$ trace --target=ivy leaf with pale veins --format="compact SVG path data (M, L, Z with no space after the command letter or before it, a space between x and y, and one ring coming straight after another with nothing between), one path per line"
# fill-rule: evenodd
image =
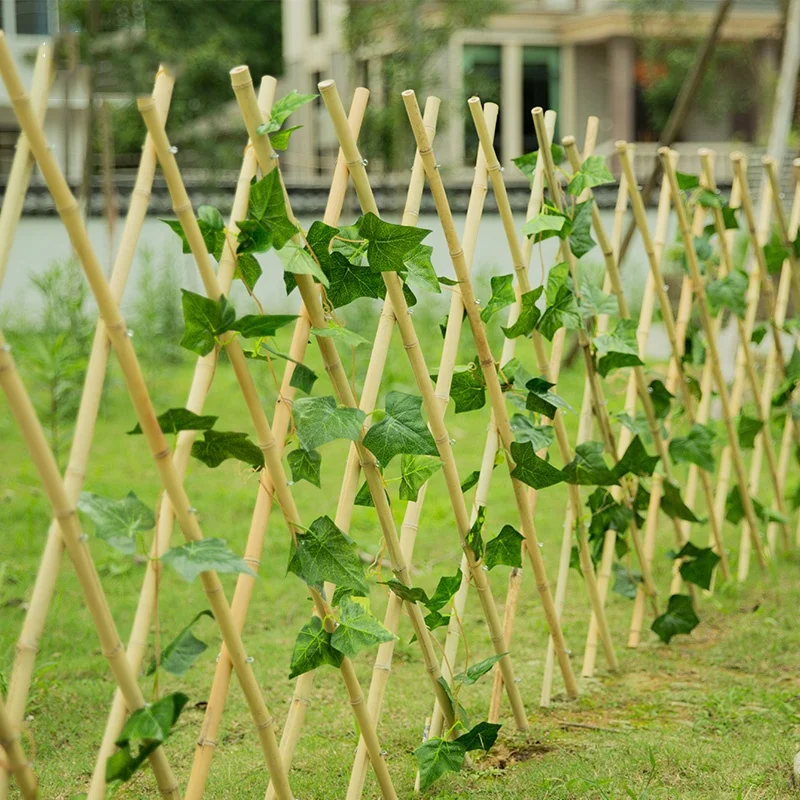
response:
M521 299L520 312L515 322L511 325L507 327L500 326L506 338L510 339L530 335L539 322L541 316L541 312L536 304L544 289L540 286L532 290L521 295Z
M674 463L692 463L699 467L707 472L713 472L715 468L715 461L713 453L713 446L715 435L712 429L706 425L695 423L686 437L676 437L671 440L669 446L669 453Z
M607 168L604 157L595 155L587 158L583 163L581 167L574 175L567 186L567 192L578 197L585 189L614 182L613 176Z
M597 352L600 356L597 367L601 376L605 377L612 371L621 367L634 366L642 366L643 362L639 356L639 349L636 333L638 325L637 321L629 319L619 319L614 329L611 333L601 335L594 338L594 344Z
M293 415L299 441L302 448L308 450L315 450L326 443L341 438L357 441L365 418L364 412L359 409L342 406L337 406L335 398L331 396L322 397L309 397L296 399L293 406Z
M311 334L318 337L331 338L342 342L345 346L354 347L369 344L369 341L354 331L337 323L332 321L326 328L311 328Z
M737 434L741 449L753 449L756 438L763 428L763 422L758 419L750 417L744 414L740 414L737 423Z
M453 681L460 684L467 685L473 685L495 665L506 653L501 654L496 654L467 668L467 670L454 676Z
M302 448L297 448L288 454L287 459L292 475L292 481L296 483L302 480L305 480L321 489L321 456L319 452L315 450L306 450Z
M414 755L417 761L420 777L420 790L424 791L448 771L457 772L461 770L467 751L463 743L437 738L431 738L414 750Z
M475 555L477 560L481 560L484 554L483 531L485 525L487 510L486 506L478 506L476 518L472 524L466 538L466 542Z
M676 559L683 559L680 569L680 573L684 580L694 584L706 590L710 589L713 572L720 559L711 547L700 548L688 541L675 556Z
M589 496L586 504L592 514L589 529L589 538L593 540L601 540L607 530L613 530L622 535L628 528L633 518L633 512L614 499L607 489L599 487Z
M158 667L174 675L183 676L208 647L206 643L196 637L192 631L193 626L204 616L214 619L213 613L209 610L205 610L198 613L192 620L164 649L161 654L161 659ZM145 675L153 675L157 669L156 660L152 659Z
M157 416L157 420L162 432L166 434L175 434L185 430L208 430L212 428L219 417L208 415L199 415L185 408L172 408ZM141 426L137 423L133 429L127 435L137 435L142 433Z
M572 289L573 287L569 262L562 261L552 267L549 271L547 275L545 291L545 298L548 305L552 304L555 300L561 287L566 286Z
M413 250L430 234L430 230L416 227L400 225L387 222L370 212L362 217L358 225L358 235L368 241L367 250L367 257L370 268L377 271L395 271L402 270L406 260Z
M261 470L264 466L264 455L260 448L248 439L247 433L239 432L220 432L208 429L204 434L203 440L197 440L192 444L191 456L199 460L211 468L215 468L228 459L235 459L247 464L255 470Z
M304 532L296 534L296 547L292 548L287 571L294 573L309 585L318 586L328 582L349 589L363 596L368 594L369 589L355 542L336 526L328 516L321 516L312 522L309 528Z
M709 282L706 286L706 292L712 314L717 315L722 308L726 308L740 318L744 319L747 307L746 295L749 281L749 277L743 270L735 269L725 276Z
M408 253L402 262L407 270L405 279L412 287L429 291L440 294L441 290L439 280L434 269L431 258L433 250L432 246L420 244Z
M181 346L201 356L205 356L214 348L217 337L230 330L235 323L235 310L223 294L217 302L201 295L182 289L182 306L185 330L181 342Z
M487 568L491 570L495 566L503 565L518 568L522 567L521 554L521 546L525 538L510 525L505 525L497 536L487 542L484 560Z
M233 278L240 280L247 288L252 293L257 283L263 272L260 264L253 254L241 252L236 254L236 264Z
M482 310L480 315L483 322L487 324L494 314L503 309L513 304L516 298L513 284L514 280L513 274L499 275L492 276L490 280L491 288L491 296L487 304Z
M694 610L691 598L685 595L675 594L670 597L667 610L653 621L651 628L664 643L668 644L675 635L691 633L700 621Z
M278 100L273 104L268 122L261 125L257 128L257 134L262 135L272 133L279 130L281 126L290 115L303 106L317 98L318 94L303 94L294 90Z
M496 723L491 723L487 721L482 721L468 731L457 738L455 742L463 745L467 751L480 750L488 751L494 744L497 738L501 725Z
M458 366L454 368L451 382L450 395L454 402L456 414L479 409L485 406L486 400L486 381L482 370L478 364L477 359L466 366Z
M326 224L320 221L316 221L312 223L305 237L307 245L316 257L326 274L331 263L333 255L330 251L331 243L340 232L338 228Z
M631 600L636 598L638 588L642 581L642 577L640 572L634 570L630 570L622 564L615 562L612 566L614 581L612 588L613 592Z
M580 305L582 316L587 317L594 317L602 315L618 315L618 301L615 296L607 294L599 287L590 281L585 280L581 282L581 288Z
M399 496L401 500L417 501L420 488L425 484L434 473L441 468L442 463L438 456L424 455L402 454L401 459L401 478L399 490Z
M377 620L368 610L364 604L350 597L345 596L341 599L339 624L331 636L331 645L338 651L348 657L353 658L360 652L376 645L394 640L396 637Z
M381 465L385 467L397 454L422 455L438 455L436 444L426 425L421 413L422 401L421 397L400 392L392 391L386 395L385 416L380 421L371 426L363 440L363 444L374 454Z
M255 578L256 574L243 559L238 556L228 548L225 540L217 538L211 538L198 541L191 541L179 546L170 548L161 558L162 562L173 569L185 580L191 584L202 572L213 571L220 573L243 573Z
M562 284L557 290L554 299L550 302L542 315L537 328L542 335L551 342L557 330L563 327L569 330L577 330L583 325L581 313L577 300L571 287L571 282Z
M651 476L660 458L658 455L650 456L647 452L638 434L631 441L623 456L614 468L614 474L619 478L629 473L642 477L647 476Z
M339 668L345 656L331 645L331 633L325 630L320 617L313 616L310 621L302 627L296 639L292 653L289 678L291 679L324 665L328 665Z
M593 249L596 244L591 235L593 200L592 199L576 204L574 213L571 222L571 228L568 239L570 249L576 258L581 258Z
M606 463L604 453L606 448L602 442L591 441L578 444L575 449L575 454L572 461L567 464L563 469L564 478L568 483L580 485L607 486L618 484L618 478L613 470L609 469Z
M549 391L555 384L549 382L542 378L532 378L525 384L528 394L526 401L526 409L542 414L548 418L553 419L557 408L561 408L573 410L571 406L565 400L555 393Z
M527 417L521 414L514 414L511 418L510 423L511 429L514 434L516 441L521 443L529 442L533 445L536 452L542 451L550 447L554 440L555 432L552 425L536 425Z
M681 497L679 487L672 481L664 479L662 485L662 495L660 503L661 510L669 516L693 523L698 523L704 521L697 517L685 503Z
M95 525L95 535L117 550L127 555L134 555L136 548L136 539L137 533L153 529L155 525L155 517L153 511L146 505L131 491L122 500L114 500L89 492L82 492L77 503L78 509L89 517Z
M534 242L538 243L554 237L565 239L569 233L571 227L569 218L564 214L549 206L545 206L545 209L526 222L522 229L524 236L533 237Z
M274 247L279 251L297 232L297 228L287 215L285 199L278 169L273 169L262 178L251 182L249 215L264 226L270 231ZM243 229L240 222L239 227Z
M305 246L301 246L290 241L276 252L285 270L295 275L300 274L311 275L327 288L330 284L328 278L314 257Z
M330 285L326 291L328 300L333 308L340 308L360 298L366 297L376 299L380 299L385 296L386 288L382 276L366 267L353 264L339 251L334 251L330 256L329 263L324 268Z
M533 445L529 442L522 443L512 442L510 449L515 466L511 473L512 478L519 480L537 490L566 481L566 477L564 473L536 455Z

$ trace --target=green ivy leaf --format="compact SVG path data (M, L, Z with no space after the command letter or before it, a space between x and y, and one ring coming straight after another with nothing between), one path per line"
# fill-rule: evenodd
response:
M654 470L660 459L658 455L650 456L647 452L638 434L631 441L623 456L618 462L614 469L615 475L619 478L629 473L642 477L652 475Z
M265 253L273 247L273 237L272 232L268 225L254 218L248 218L238 222L237 245L237 259L246 256L251 256L255 253ZM286 289L288 294L291 289ZM261 269L259 264L259 274Z
M491 288L491 296L488 303L482 310L480 315L483 322L488 323L491 318L499 311L511 305L515 302L514 277L512 273L507 275L498 275L492 276L490 280Z
M212 428L219 417L207 415L202 416L184 408L171 408L157 416L157 420L162 432L166 434L175 434L185 430L208 430ZM138 435L142 433L141 425L137 424L127 435Z
M775 274L780 272L784 262L790 255L789 251L779 240L773 240L763 246L763 250L767 271L771 274Z
M768 325L765 323L759 323L753 327L751 335L751 342L758 345L762 342L766 335L768 331Z
M467 670L454 676L454 683L461 684L469 686L474 684L494 666L506 653L502 654L494 655L467 668Z
M724 202L718 190L714 191L704 188L697 193L696 200L697 204L705 208L717 208L722 209Z
M318 94L302 94L294 90L278 100L273 104L269 121L259 126L256 132L260 135L268 134L277 131L283 123L290 115L303 106L317 98Z
M538 150L517 157L512 159L512 161L528 179L531 183L532 182L535 169L539 154ZM566 157L564 148L560 145L555 143L551 143L550 148L554 165L558 165L564 161Z
M657 419L662 420L668 416L671 408L671 403L675 396L669 392L661 380L653 380L649 385L648 389Z
M605 461L605 445L601 442L590 441L578 444L572 461L567 464L563 470L564 479L570 484L604 486L618 484L618 478L613 470L609 469Z
M581 258L593 249L596 244L591 235L593 199L576 204L571 224L568 240L571 251L576 258Z
M386 585L391 591L403 601L413 603L421 603L425 605L429 602L428 596L422 588L407 586L395 580L384 581L380 582L382 585Z
M157 666L169 673L178 676L184 675L200 656L208 649L208 645L194 636L192 628L204 616L214 619L213 613L209 610L205 610L198 613L191 621L164 649L161 655L161 662L157 665L154 657L151 661L146 674L151 675L155 673Z
M521 295L521 299L520 312L516 320L512 325L507 327L501 326L501 329L506 338L511 339L530 335L539 321L541 316L541 312L536 304L543 291L541 285L532 290Z
M371 269L378 271L397 271L402 269L407 258L431 231L426 229L389 223L370 212L363 216L358 225L358 235L368 241L367 258Z
M695 423L686 437L677 437L672 439L669 444L669 453L674 463L693 463L707 472L713 472L716 466L713 451L713 446L715 435L710 427Z
M746 297L749 280L747 273L739 269L735 269L724 277L709 282L706 287L706 292L712 314L717 315L722 308L727 308L739 318L744 319L747 307Z
M215 468L228 459L236 459L250 466L255 470L261 470L264 466L264 455L260 448L249 439L246 433L240 432L220 432L212 430L206 430L203 440L197 440L192 445L191 456L199 460L211 468Z
M344 346L353 347L357 347L363 345L368 345L369 341L354 331L334 322L330 322L328 327L324 328L311 328L311 333L315 336L320 337L331 338L342 342Z
M649 425L643 413L637 413L635 419L625 413L617 413L613 415L620 423L624 427L644 440L650 440L650 434Z
M282 130L273 132L269 134L270 141L274 150L279 151L285 151L288 147L289 142L292 134L303 127L302 125L297 125Z
M461 770L467 751L463 743L437 738L431 738L414 750L414 755L417 761L420 777L420 790L424 791L448 771L457 772Z
M793 351L792 355L786 364L786 375L784 380L773 397L771 403L773 407L778 407L783 405L790 400L800 377L800 350L795 347Z
M484 554L483 531L485 524L487 510L485 506L478 506L476 518L472 524L466 538L466 543L474 553L477 560L482 559Z
M576 196L580 195L585 189L589 189L595 186L602 185L614 182L614 178L606 166L604 156L589 156L583 163L581 167L574 175L567 186L567 192Z
M197 221L207 251L218 261L220 258L225 245L226 239L222 218L217 209L209 206L200 206L198 210L199 215ZM166 224L178 235L182 243L182 253L187 254L192 253L187 237L179 220L160 219ZM208 219L204 219L202 215L205 212L209 219L213 218L215 212L218 216L221 226L216 228L216 224L209 223Z
M359 409L336 405L336 399L331 396L298 398L293 405L293 415L298 437L301 447L307 450L314 450L327 443L336 439L343 438L353 441L358 440L365 417L364 412Z
M614 581L612 588L613 592L631 600L635 600L638 589L642 581L642 577L640 572L628 569L622 564L615 562L612 566Z
M246 253L237 253L235 270L233 278L241 281L247 288L252 293L262 273L261 265L252 253Z
M664 643L668 644L675 635L691 633L700 621L694 610L691 598L684 595L677 594L670 597L667 610L653 621L651 628Z
M695 515L682 500L679 487L671 481L664 479L662 486L662 495L660 503L661 510L669 516L693 523L700 523L702 520Z
M528 237L532 237L535 243L539 243L548 239L556 237L562 239L566 239L571 229L570 219L564 214L549 206L545 206L543 210L526 222L522 229L522 233Z
M529 442L522 443L511 442L511 456L516 465L510 474L512 478L519 480L537 490L566 481L566 477L564 473L536 455L533 445Z
M249 217L256 221L271 234L272 243L278 251L297 233L297 227L289 218L287 214L285 199L278 169L273 169L269 173L259 180L252 180L250 192ZM238 223L241 231L242 224Z
M553 425L536 425L527 417L521 414L514 414L510 421L511 429L514 434L516 441L521 443L530 442L533 446L536 452L548 449L554 440L555 433Z
M298 389L309 395L318 377L313 370L301 363L295 362L290 381L290 386Z
M456 573L451 576L442 576L439 580L436 589L425 604L429 611L433 612L437 612L450 602L453 597L460 587L463 579L461 569L457 568Z
M427 290L440 295L441 291L440 284L432 263L433 247L420 244L408 253L404 259L403 264L407 271L405 279L410 285L421 290Z
M343 597L340 606L340 617L339 624L331 636L331 646L344 655L351 658L355 657L359 652L385 642L393 641L396 637L379 622L367 609L364 604L349 597Z
M686 191L690 191L694 189L699 188L700 184L698 177L694 175L677 171L676 172L677 183L680 190Z
M634 319L619 319L611 333L598 336L594 338L594 345L600 357L597 365L598 371L603 378L611 372L619 368L631 366L642 366L644 363L639 356L639 349L636 335L638 324Z
M758 419L750 417L744 414L740 414L737 423L737 434L741 449L753 449L756 438L763 428L763 422Z
M295 484L300 481L305 480L321 489L321 456L319 452L315 450L306 450L302 448L297 448L288 454L287 459L292 475L292 480Z
M243 573L255 578L256 574L243 560L228 548L225 540L217 538L211 538L198 541L191 541L179 546L170 548L161 558L162 563L172 568L185 580L191 584L202 572L213 571L220 573Z
M441 468L442 463L438 456L406 454L401 454L401 478L399 490L400 500L417 501L420 488L424 485L435 472Z
M450 395L455 404L455 413L457 414L479 409L485 406L486 400L486 382L482 370L478 364L477 359L466 366L458 366L454 368L451 382Z
M328 300L333 308L340 308L356 300L364 297L378 299L385 297L386 289L382 276L366 267L353 264L340 252L336 251L330 254L329 265L325 266L325 271L330 284L327 293Z
M491 569L496 566L503 565L518 568L522 567L521 554L521 546L524 541L524 537L510 525L505 525L496 537L486 543L485 560L486 568Z
M501 726L500 724L490 723L487 721L482 721L467 732L458 737L455 742L463 745L467 751L480 750L488 751L494 744Z
M676 559L683 559L680 569L680 573L684 580L694 584L706 590L710 589L713 572L720 559L711 547L699 548L688 541L675 556Z
M310 275L327 288L330 284L328 278L316 260L305 246L301 246L289 240L277 253L285 271L290 272L295 275L300 274Z
M374 507L374 503L369 486L365 481L359 489L354 499L354 505L365 507Z
M616 297L605 293L602 289L588 280L583 280L581 284L580 308L581 314L584 318L606 315L616 316L618 313L618 301Z
M291 679L324 665L328 665L339 668L345 656L333 647L331 641L332 634L325 630L322 622L319 617L313 616L310 621L302 627L295 642L291 658L289 679Z
M440 627L443 627L449 625L450 615L443 615L437 611L435 612L431 612L425 616L424 620L426 627L430 632ZM412 643L416 640L416 636L414 636L411 641Z
M247 315L237 319L229 329L239 332L244 338L260 338L274 336L280 328L292 323L298 319L297 315L289 315L279 314L275 315L261 314Z
M589 538L593 540L602 540L607 530L613 530L621 535L627 530L634 516L633 512L614 499L607 489L599 487L588 497L587 506L592 513L589 529Z
M185 329L181 342L181 346L201 356L205 356L214 348L217 337L230 330L235 323L235 310L223 294L217 302L201 295L182 289L182 305Z
M545 297L547 305L553 304L561 287L566 286L572 289L573 285L570 270L570 266L568 262L559 262L550 269L547 275L545 291Z
M382 466L388 465L394 456L404 453L410 455L439 455L436 445L421 414L422 397L394 391L387 394L386 399L385 416L378 422L371 426L363 440L364 446L372 452Z
M480 477L480 472L474 469L462 482L460 486L462 493L465 493L475 486L478 482Z
M561 408L573 410L571 406L562 398L549 390L555 385L542 378L532 378L525 384L528 394L526 401L526 409L542 414L550 419L554 418L557 408Z
M82 492L77 503L78 509L89 517L95 525L95 535L117 550L127 555L134 555L136 548L136 539L137 533L153 529L155 525L155 517L153 511L146 505L131 491L122 500L114 500L89 492Z
M369 589L355 543L327 516L321 516L312 522L307 531L296 535L296 547L292 548L287 571L294 573L310 586L320 586L326 581L353 591L363 596L368 596Z
M539 333L551 342L557 330L563 327L569 330L577 330L581 328L583 323L580 309L576 298L572 289L570 284L564 283L559 287L553 300L547 307L541 317L538 327Z
M737 525L744 519L745 514L740 492L738 486L734 486L729 492L726 498L725 513L725 519L732 524ZM788 520L783 515L767 507L755 498L751 497L751 501L753 506L756 517L760 519L765 523L774 522L781 524L785 524Z

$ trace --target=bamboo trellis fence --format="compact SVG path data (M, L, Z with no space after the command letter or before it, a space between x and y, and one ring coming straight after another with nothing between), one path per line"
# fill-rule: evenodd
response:
M617 647L640 645L648 610L662 639L693 628L714 580L732 580L732 556L744 581L754 554L761 568L800 541L800 522L794 537L786 481L799 427L790 407L778 432L776 388L789 400L800 377L787 315L790 299L800 302L800 180L788 215L782 203L776 164L765 158L766 187L755 210L742 155L730 155L734 182L729 201L713 185L713 152L701 151L699 177L679 173L676 153L660 151L664 176L653 233L632 171L632 145L618 142L619 186L612 230L607 232L591 188L611 179L603 159L593 155L598 120L588 119L581 154L572 135L552 143L555 113L531 109L540 149L528 162L531 190L524 229L514 219L492 137L500 109L473 97L467 104L480 144L463 232L459 235L433 148L440 101L428 97L423 115L411 90L402 95L416 146L401 227L383 223L357 141L369 92L356 89L348 117L333 80L318 87L340 146L323 221L304 232L292 213L273 140L288 112L276 119L275 80L264 77L257 95L247 66L231 70L232 89L248 134L229 221L210 248L207 222L191 205L165 126L174 79L160 68L151 96L138 101L147 132L132 200L110 280L102 271L67 183L45 139L42 124L53 62L47 46L39 50L30 97L0 32L0 72L22 131L0 217L0 284L34 164L44 177L100 310L67 469L62 477L5 338L0 334L0 384L52 507L52 519L17 648L7 696L0 699L0 799L9 796L13 779L24 798L46 796L22 735L36 656L65 550L69 554L117 687L88 789L88 798L105 798L108 781L125 781L148 760L156 782L145 791L171 798L201 798L205 791L234 674L247 702L263 752L265 797L292 800L291 766L314 693L314 667L338 667L360 734L346 797L361 798L370 769L382 798L406 797L380 747L383 707L402 612L410 618L434 704L418 754L417 790L434 780L430 753L470 764L469 752L491 747L506 707L519 731L531 729L525 695L516 677L515 617L527 558L548 632L539 705L551 704L557 667L568 699L583 691L561 624L574 555L587 591L589 627L580 674L594 676L599 647L609 670L618 670ZM195 553L209 550L184 484L198 426L183 426L171 451L151 401L120 304L139 240L157 165L162 169L184 240L204 287L208 328L185 407L187 416L199 420L224 347L250 416L261 468L248 537L230 602L217 575L218 561L198 561L197 570L223 640L189 777L173 772L168 735L185 701L180 695L147 699L139 684L175 521ZM112 348L161 479L163 493L127 651L121 640L77 513ZM274 717L247 650L248 614L274 503L285 518L292 542L294 570L304 579L312 616L292 654L295 691L285 722ZM265 410L253 379L254 351L244 352L242 339L266 340L283 321L261 314L235 320L225 298L255 258L244 245L260 236L277 250L302 299L275 408ZM313 431L303 421L320 397L296 397L308 344L315 340L334 395L326 406L351 442L333 521L302 523L284 461L285 444L296 433L301 445L288 461L314 458ZM425 183L431 191L455 275L435 380L423 353L433 347L413 322L404 285L412 250L425 269L431 257L416 226ZM333 255L351 282L359 269L378 276L367 296L384 298L359 398L339 355L332 272ZM411 584L417 530L424 530L427 478L441 468L462 553L459 573L442 578L440 604ZM369 593L364 573L347 537L363 476L393 572L383 624L368 616L356 596ZM465 373L488 423L471 509L445 413ZM485 199L491 185L504 233L509 271L492 276L492 299L481 309L471 275ZM631 316L617 259L629 203L650 268L637 320ZM553 592L535 526L542 491L566 481L568 497ZM567 329L575 331L583 357L585 385L573 447L556 390ZM464 617L473 588L495 654L458 675ZM395 454L423 472L398 531L381 472ZM377 407L395 327L408 359L418 395L388 395L384 411ZM495 677L486 723L464 725L457 688L492 669ZM483 541L485 512L506 470L520 526ZM662 267L670 219L676 219L686 269L676 313L668 295ZM630 630L613 630L604 611L614 569L624 571L634 592ZM677 550L670 586L658 586L652 570L663 509ZM657 301L671 353L666 370L644 364ZM558 239L558 260L544 284L533 285L529 267L540 240ZM724 377L718 341L725 317L736 327L739 341L733 381ZM611 369L629 369L622 415L610 414L602 380ZM762 296L769 330L766 366L760 373L751 341ZM590 227L603 258L603 288L588 283L578 259L591 249ZM698 313L706 359L701 371L686 361L689 320ZM364 645L378 645L368 691L360 683L352 661ZM709 546L690 540L698 484L708 518ZM348 182L352 182L363 215L356 229L339 227ZM494 312L508 308L501 355L492 351L486 328ZM508 411L512 394L539 418L522 437ZM478 355L467 371L455 364L465 319ZM718 405L725 442L719 464L710 463L713 406ZM496 599L502 588L489 567L510 565L502 619ZM747 238L744 269L733 262L735 227ZM523 377L519 359L531 356L541 378ZM672 472L679 463L690 464L684 492ZM632 544L625 566L613 563L621 541ZM725 531L726 519L742 526L738 544ZM714 242L714 258L700 249L699 240ZM769 482L760 486L763 459Z

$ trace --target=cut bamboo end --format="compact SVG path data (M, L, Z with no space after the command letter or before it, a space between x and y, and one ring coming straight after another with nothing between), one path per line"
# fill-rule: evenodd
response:
M318 83L318 89L323 93L330 92L335 88L336 84L333 79L327 79Z
M239 65L230 70L231 83L234 89L243 88L249 85L252 85L252 79L248 65Z
M562 144L565 148L574 146L576 143L576 138L572 135L567 135L562 138Z
M740 151L732 151L729 157L731 162L735 164L742 163L744 160L744 154Z

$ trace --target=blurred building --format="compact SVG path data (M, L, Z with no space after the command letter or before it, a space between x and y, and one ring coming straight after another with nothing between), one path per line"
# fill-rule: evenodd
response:
M59 70L50 91L45 124L46 136L70 182L77 183L81 178L86 150L86 140L88 124L88 86L85 68L80 66L75 52L74 68ZM36 50L43 41L53 41L58 33L58 15L57 0L0 0L0 23L26 87L31 85ZM0 81L0 186L4 183L11 165L19 132L19 128L4 85ZM68 62L69 42L64 42Z
M636 41L642 31L625 0L509 0L507 12L484 19L480 28L456 30L436 60L437 92L448 104L436 143L437 157L447 168L470 167L478 143L469 116L464 114L465 100L474 92L501 105L496 143L503 162L537 147L530 109L536 105L558 111L557 136L574 133L581 142L587 114L600 116L600 152L610 153L614 139L641 142L636 154L641 164L651 165L659 132L650 129L641 96L645 70ZM284 86L310 92L321 78L334 77L345 99L356 85L366 85L371 91L371 105L385 102L387 66L396 55L390 32L351 53L345 52L343 22L348 12L348 0L283 0ZM725 181L729 148L756 140L758 116L770 106L771 92L760 96L761 107L715 116L694 108L681 131L682 149L690 160L701 143L720 151L718 179ZM782 19L778 0L736 0L722 30L720 42L749 42L760 70L777 70ZM293 180L311 179L316 171L329 169L337 147L323 108L317 105L304 111L309 131L297 140L290 167ZM709 28L718 3L709 0L688 0L683 16L693 37L702 37ZM649 20L646 36L667 41L677 38L669 17L663 16ZM742 73L722 76L725 81L742 82Z

